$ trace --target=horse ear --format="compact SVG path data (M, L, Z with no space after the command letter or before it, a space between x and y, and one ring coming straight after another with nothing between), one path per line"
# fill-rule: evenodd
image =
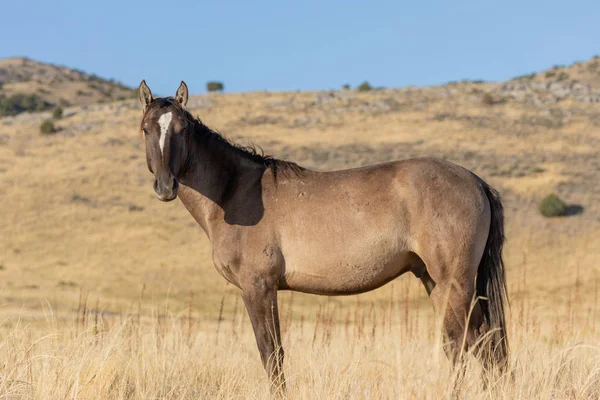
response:
M180 103L183 107L187 104L188 98L188 88L184 81L181 81L181 83L176 93L175 97L176 101Z
M138 91L138 96L142 106L143 110L145 111L150 103L151 103L153 99L151 91L144 80L140 83Z

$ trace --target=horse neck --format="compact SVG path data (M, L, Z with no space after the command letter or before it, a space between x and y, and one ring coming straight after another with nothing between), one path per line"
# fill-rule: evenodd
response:
M236 205L239 206L239 199L235 197L236 192L255 193L260 194L260 180L265 169L263 165L247 156L244 151L239 149L220 138L198 122L188 144L185 171L179 181L184 187L180 189L179 197L188 210L204 230L212 242L216 225L224 224L228 208L233 201L237 201Z

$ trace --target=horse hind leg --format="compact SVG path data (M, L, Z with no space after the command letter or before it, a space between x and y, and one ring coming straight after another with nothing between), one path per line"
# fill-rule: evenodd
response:
M426 267L425 263L415 253L413 262L411 266L411 271L416 277L420 279L424 286L427 292L428 296L430 296L436 284L429 274Z
M448 290L452 287L447 284L437 284L430 275L424 263L421 262L414 267L412 271L416 277L420 279L427 292L428 295L432 301L435 315L443 319L443 329L445 336L444 344L443 348L447 356L455 366L460 352L458 347L465 332L464 325L461 321L460 317L462 308L459 296Z
M481 310L478 304L473 302L474 289L473 285L461 284L456 281L450 280L436 284L430 278L423 281L430 295L435 312L442 320L443 330L445 335L444 350L454 366L458 365L467 351L476 345L482 332L482 319ZM434 286L430 293L428 287Z
M477 346L476 356L481 357L485 368L487 358L485 342L485 336L489 330L484 321L483 314L479 301L474 297L475 291L474 284L466 284L475 280L462 279L463 284L450 279L446 282L436 283L429 273L424 263L419 258L420 263L414 263L412 271L421 281L432 301L435 314L442 319L443 324L442 328L445 336L444 349L447 356L454 365L458 363L462 355L468 350Z
M431 294L436 285L435 283L426 270L419 276L418 276L425 288L429 297Z

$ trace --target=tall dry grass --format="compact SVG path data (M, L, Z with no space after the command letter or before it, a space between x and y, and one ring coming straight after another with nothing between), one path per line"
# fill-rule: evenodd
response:
M567 302L550 313L540 311L534 300L522 295L513 300L509 326L512 353L509 375L488 377L485 388L479 363L467 356L465 376L461 378L452 370L441 349L441 338L432 312L421 307L410 296L417 286L406 283L384 303L364 303L359 296L354 303L340 303L328 298L306 314L306 305L294 305L294 295L286 294L281 298L281 315L289 398L306 399L436 399L453 397L475 399L596 399L600 397L600 325L596 320L598 302L583 300L575 284ZM49 305L44 306L45 320L27 323L19 318L5 320L0 329L0 398L20 399L193 399L268 398L268 383L260 362L249 321L238 298L224 297L216 320L207 320L194 313L191 307L174 311L168 303L147 305L142 298L125 313L107 314L83 294L78 310L68 318L59 317Z

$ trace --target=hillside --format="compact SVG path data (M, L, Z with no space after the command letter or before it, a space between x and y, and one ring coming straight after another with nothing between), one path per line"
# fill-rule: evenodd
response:
M235 141L261 145L267 153L319 170L340 169L417 156L438 156L467 167L499 189L505 201L508 241L506 253L511 297L527 296L546 313L550 305L565 304L574 286L580 293L593 295L600 273L600 188L597 184L600 167L600 89L588 82L580 88L567 80L542 82L541 76L526 82L486 83L465 82L435 87L375 90L366 93L347 90L318 92L215 94L190 97L191 111ZM152 191L152 177L146 167L144 147L137 130L141 113L136 99L107 104L66 108L55 135L40 135L39 125L50 113L24 114L0 119L0 192L4 193L0 225L0 274L3 284L3 313L21 307L25 298L31 317L37 318L42 299L52 297L56 307L69 311L76 306L81 291L89 292L107 310L117 311L137 302L142 288L156 300L168 296L175 305L184 308L193 292L197 308L213 319L222 295L236 293L213 269L209 242L180 203L160 204ZM570 205L574 215L557 219L543 219L536 207L540 199L555 191ZM429 310L425 294L414 280L402 277L415 285L414 300ZM381 301L391 288L362 295L365 301ZM572 66L564 71L579 71L592 80L591 67ZM298 296L295 301L309 305L323 300L313 296ZM335 298L335 304L350 304L355 300ZM61 78L70 85L84 80Z
M574 63L568 66L560 65L556 65L546 70L539 73L534 73L515 78L516 80L541 82L566 81L573 83L579 83L596 89L600 89L600 56L595 56L589 60Z
M10 58L0 60L0 115L12 115L27 111L43 111L59 106L63 107L72 105L79 106L122 100L134 96L134 90L114 81L104 79L92 74L65 67L35 61L25 58Z

